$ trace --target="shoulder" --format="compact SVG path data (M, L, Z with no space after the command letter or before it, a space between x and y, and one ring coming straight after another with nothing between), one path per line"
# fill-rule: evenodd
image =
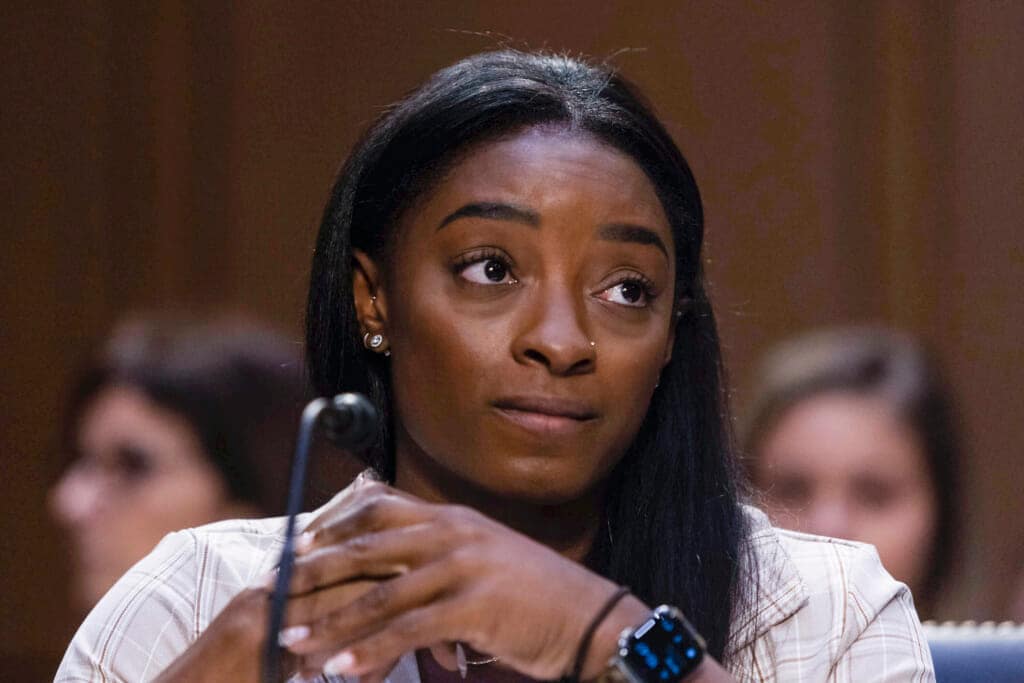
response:
M736 620L733 654L750 666L773 670L780 680L808 675L825 680L856 680L866 673L871 654L893 662L893 672L918 672L927 680L932 665L908 588L889 576L871 545L773 528L759 510L746 508L751 525L747 601Z
M93 609L75 634L57 673L56 680L145 681L156 676L193 642L228 601L244 588L254 583L275 565L283 540L284 518L261 520L231 520L169 534L149 554L122 576Z

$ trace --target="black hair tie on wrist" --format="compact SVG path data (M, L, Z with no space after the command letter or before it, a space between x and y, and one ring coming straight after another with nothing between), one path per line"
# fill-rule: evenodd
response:
M582 637L578 648L571 676L561 678L561 683L580 683L580 678L593 637L597 629L614 608L624 597L630 593L630 588L621 585L608 599L589 624Z

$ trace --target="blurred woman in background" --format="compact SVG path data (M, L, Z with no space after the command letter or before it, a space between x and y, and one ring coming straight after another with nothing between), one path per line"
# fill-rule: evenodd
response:
M144 556L169 532L227 518L268 516L284 512L289 460L306 390L298 345L263 327L239 320L202 322L151 318L122 324L85 372L72 392L65 428L66 447L71 458L50 499L52 514L69 536L73 566L72 600L76 608L86 612L130 566Z
M950 396L935 365L909 336L879 328L851 328L815 332L784 343L766 356L744 427L745 451L752 480L763 493L763 504L776 525L806 532L875 544L885 568L911 588L920 614L930 616L956 555L959 442Z

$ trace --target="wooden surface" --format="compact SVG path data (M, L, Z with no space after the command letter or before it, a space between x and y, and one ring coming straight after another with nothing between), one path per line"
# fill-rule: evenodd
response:
M4 152L0 383L4 404L0 445L4 492L0 677L46 678L70 634L59 586L65 571L58 535L48 519L44 498L56 470L57 433L65 387L84 355L123 312L148 307L237 308L262 316L301 338L301 318L314 231L332 176L360 129L386 104L453 59L501 44L572 51L613 60L646 90L691 162L706 199L710 272L738 404L742 405L754 361L769 344L811 326L860 321L887 322L916 332L938 351L959 394L968 438L970 550L958 590L941 616L999 618L1013 572L1021 567L1024 412L1024 314L1020 289L1024 279L1024 115L1024 4L1010 2L788 3L442 2L425 3L143 3L14 3L6 9L0 37L0 141Z

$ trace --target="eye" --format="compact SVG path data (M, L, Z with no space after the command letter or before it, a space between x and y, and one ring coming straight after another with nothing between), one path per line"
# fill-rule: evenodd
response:
M491 252L482 253L481 252L468 254L455 264L454 268L456 273L465 280L475 284L486 285L514 284L518 281L512 276L510 263L503 255Z
M131 445L124 445L117 449L113 469L120 475L129 480L141 479L149 475L153 467L153 458L147 451Z
M897 497L897 492L894 486L888 482L871 478L863 478L854 482L853 490L856 500L865 508L876 510L883 509L893 504Z
M653 298L650 285L648 282L638 277L629 277L603 290L597 295L600 299L621 305L632 307L643 307L649 304L650 300Z
M770 484L767 491L777 504L792 510L798 510L805 507L809 504L812 494L810 482L801 477L785 476L777 479Z

